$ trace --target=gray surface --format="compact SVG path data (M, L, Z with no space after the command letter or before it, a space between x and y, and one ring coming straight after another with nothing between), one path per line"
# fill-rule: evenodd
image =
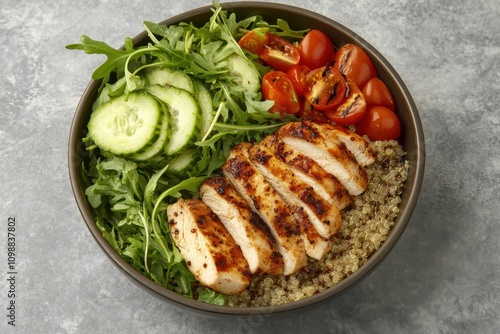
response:
M0 61L2 68L0 79L0 222L0 332L40 333L277 333L281 331L307 333L345 332L350 333L500 333L500 238L498 180L500 176L499 124L500 120L500 33L498 26L500 4L497 0L433 1L326 1L287 1L330 17L352 29L381 51L399 72L415 99L425 130L427 149L426 177L418 205L407 229L392 253L376 271L351 291L317 310L293 318L263 323L260 317L242 323L218 321L183 313L141 291L120 274L99 249L85 226L73 199L68 177L66 156L68 133L74 110L93 70L104 59L64 50L64 45L76 42L82 33L119 47L125 36L133 36L142 30L142 20L158 21L192 8L207 5L210 1L85 1L56 0L48 2L3 0L0 12ZM7 325L7 274L6 245L8 216L17 220L17 314L15 330Z

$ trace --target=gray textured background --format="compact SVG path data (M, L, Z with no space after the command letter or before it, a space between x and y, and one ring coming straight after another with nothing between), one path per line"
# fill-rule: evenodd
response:
M142 30L142 20L159 21L192 8L208 5L211 1L140 1L2 0L0 15L0 249L0 332L39 333L226 333L242 332L269 333L287 332L308 333L500 333L500 240L498 180L500 176L499 119L500 30L498 26L500 3L496 0L432 1L426 0L290 1L286 2L321 13L351 28L379 50L399 72L412 94L419 109L425 130L427 150L426 176L418 205L407 229L392 253L376 271L348 293L316 310L293 318L263 323L258 317L243 324L202 318L178 311L135 287L106 258L88 232L72 197L66 162L68 133L75 108L94 68L101 63L102 58L64 49L65 45L77 42L81 33L120 47L125 36L133 36ZM8 216L17 220L17 327L7 326L6 238Z

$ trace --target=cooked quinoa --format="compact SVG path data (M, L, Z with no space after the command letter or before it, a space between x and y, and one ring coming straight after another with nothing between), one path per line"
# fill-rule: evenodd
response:
M370 144L377 154L377 161L366 169L369 183L366 191L355 198L350 209L343 212L343 226L337 235L331 251L321 261L310 259L307 266L295 274L288 276L278 275L254 276L248 289L239 295L228 297L227 306L238 307L251 307L277 305L306 298L332 287L359 269L377 249L379 249L388 236L399 212L399 204L408 172L408 162L404 158L404 152L398 141L377 141Z

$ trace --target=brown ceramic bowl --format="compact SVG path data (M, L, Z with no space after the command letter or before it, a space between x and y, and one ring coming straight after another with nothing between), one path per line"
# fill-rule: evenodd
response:
M236 308L210 305L183 297L154 283L135 270L117 254L102 236L96 226L92 211L84 193L85 187L81 174L82 164L89 157L82 144L82 139L86 134L92 104L97 94L99 83L92 80L86 89L76 110L71 128L69 143L69 169L70 179L76 201L86 224L98 244L113 263L138 286L157 297L174 305L205 316L244 319L248 316L269 318L278 315L289 315L294 311L308 309L325 301L330 300L354 285L376 268L388 254L401 236L412 214L418 198L423 178L425 157L423 131L416 107L405 85L395 70L380 53L358 35L344 26L328 18L307 10L283 4L245 1L222 4L223 8L235 13L239 19L256 14L262 15L267 22L275 22L279 18L284 19L295 29L314 28L326 32L337 47L346 43L353 43L363 47L375 64L379 76L386 84L394 97L398 114L402 124L402 135L400 139L410 164L410 170L400 206L400 213L390 234L380 249L375 252L361 268L332 288L306 299L277 306L267 307ZM211 17L211 5L183 13L165 20L164 24L175 24L182 21L191 22L201 26ZM144 42L148 39L146 33L142 32L134 38L135 42Z

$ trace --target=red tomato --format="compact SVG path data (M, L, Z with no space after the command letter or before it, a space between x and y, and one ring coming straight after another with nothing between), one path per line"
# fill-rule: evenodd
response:
M336 109L325 111L325 115L331 120L338 124L343 125L351 125L356 123L362 119L366 111L367 105L363 96L359 88L355 85L353 81L347 79L348 87L348 95L343 101Z
M313 70L306 75L304 96L308 102L312 105L313 108L324 111L327 110L331 110L335 108L341 103L344 98L347 87L346 81L340 72L331 66L327 66L319 68Z
M268 39L261 51L258 54L261 59L276 70L286 72L290 68L295 65L299 63L300 59L300 55L298 50L296 46L284 39L274 34L268 33Z
M304 95L305 87L305 80L306 76L310 71L310 70L306 65L298 64L292 67L286 72L289 76L298 94L303 95Z
M398 139L401 131L401 124L396 114L391 110L385 107L377 106L368 109L364 118L356 124L356 132L361 135L367 135L372 141Z
M261 51L268 39L266 31L268 29L261 28L257 28L248 32L240 39L238 43L240 47L247 50L252 53L257 54Z
M292 81L286 73L279 71L271 71L264 75L262 83L262 95L265 100L271 100L275 102L273 106L270 110L270 112L276 112L282 114L295 114L299 112L300 108L300 103L299 98L294 88Z
M313 29L303 38L299 44L298 48L300 56L300 62L311 69L315 69L329 64L333 59L335 52L332 42L326 34L318 30Z
M334 57L335 60L334 67L340 72L355 83L358 87L362 88L368 80L376 76L377 74L376 70L372 61L366 53L358 46L351 44L345 44L338 49Z
M395 105L394 100L389 90L385 84L377 77L374 77L368 81L363 88L362 92L369 107L376 106L383 106L395 111Z
M307 120L320 124L325 124L330 123L330 120L326 117L324 112L314 109L308 101L303 98L301 100L301 108L298 114L298 117L303 120Z

